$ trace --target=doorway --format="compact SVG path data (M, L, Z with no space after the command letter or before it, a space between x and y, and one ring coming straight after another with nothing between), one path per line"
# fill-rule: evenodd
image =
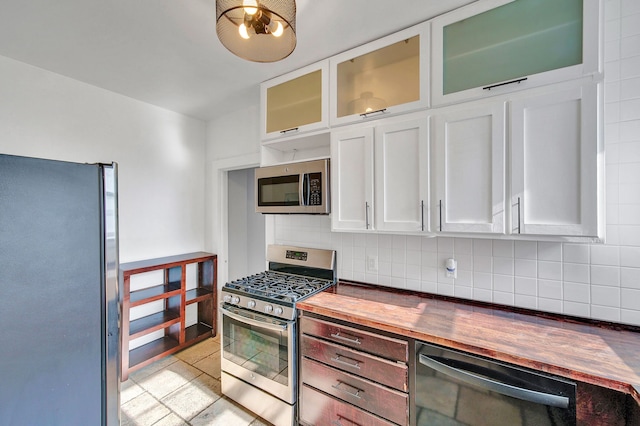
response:
M248 276L265 270L265 220L263 215L255 212L255 189L254 168L233 170L228 171L228 230L228 281Z

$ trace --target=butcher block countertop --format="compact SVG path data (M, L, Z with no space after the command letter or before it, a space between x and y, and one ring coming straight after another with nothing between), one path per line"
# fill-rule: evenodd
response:
M557 375L630 394L640 405L640 333L636 328L594 323L530 312L516 312L486 304L468 303L455 299L370 285L341 282L332 288L298 302L296 306L301 310L370 327L427 342L434 343Z

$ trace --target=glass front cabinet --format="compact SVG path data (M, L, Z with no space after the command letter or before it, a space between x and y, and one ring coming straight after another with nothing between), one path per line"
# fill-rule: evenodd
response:
M315 130L328 128L328 60L324 60L265 82L261 84L261 103L262 107L261 120L261 140L266 140L289 137L297 134Z
M428 107L428 59L430 47L429 27L430 23L426 22L348 51L330 58L330 122L332 126L395 114Z
M600 0L495 0L475 3L436 18L432 22L433 51L432 104L436 106L559 82L598 73L601 69L599 56L600 34Z

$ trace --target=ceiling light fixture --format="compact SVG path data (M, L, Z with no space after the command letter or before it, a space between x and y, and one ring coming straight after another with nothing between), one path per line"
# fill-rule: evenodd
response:
M216 31L221 42L232 53L246 60L257 62L274 62L285 58L292 53L296 45L296 7L295 0L216 0Z

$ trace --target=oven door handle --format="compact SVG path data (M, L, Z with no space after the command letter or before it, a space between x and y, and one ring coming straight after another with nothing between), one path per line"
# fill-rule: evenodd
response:
M282 331L286 331L288 327L287 323L279 324L273 324L257 320L240 315L230 311L222 307L221 310L222 314L241 322L271 330L279 332Z
M457 379L466 383L475 385L488 390L504 395L531 402L560 408L567 409L569 404L569 398L562 396L546 393L511 385L506 383L482 376L448 365L443 362L447 358L435 357L430 357L423 354L419 354L419 362L424 365L443 374Z

